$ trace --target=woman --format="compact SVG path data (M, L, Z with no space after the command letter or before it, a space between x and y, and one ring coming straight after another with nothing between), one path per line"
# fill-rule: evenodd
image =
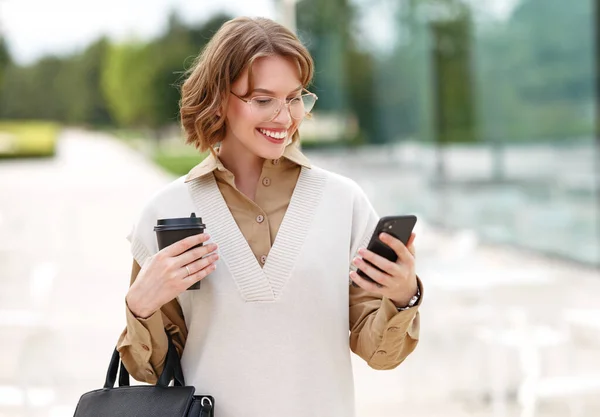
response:
M187 142L202 150L211 149L211 155L181 178L162 189L147 204L129 237L134 257L131 285L126 297L127 326L117 346L127 370L138 380L154 383L162 370L167 348L166 330L172 337L179 353L187 384L216 397L218 417L298 417L302 416L347 417L354 415L353 382L349 347L376 369L392 369L402 362L418 343L419 322L415 295L421 292L414 270L414 234L407 247L390 236L381 238L400 255L395 264L364 250L379 218L363 192L355 182L312 165L297 147L299 125L314 105L317 97L306 89L313 75L313 62L308 52L291 31L268 19L237 18L224 24L200 55L182 87L181 118ZM194 211L207 226L207 233L188 238L158 252L153 226L159 218L188 216ZM372 283L351 272L355 287L348 282L350 262L378 283ZM362 257L381 268L382 273L363 263ZM191 284L202 280L200 290L186 290ZM202 247L187 251L202 242Z

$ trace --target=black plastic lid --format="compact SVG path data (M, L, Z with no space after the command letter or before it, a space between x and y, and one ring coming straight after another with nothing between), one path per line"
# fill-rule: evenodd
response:
M189 229L205 229L206 226L202 223L202 218L196 217L195 213L191 213L190 217L181 218L177 218L159 219L156 226L154 227L154 231L174 230Z

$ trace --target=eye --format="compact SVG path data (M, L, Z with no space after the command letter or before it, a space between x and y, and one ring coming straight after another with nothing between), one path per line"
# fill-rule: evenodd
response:
M301 96L297 96L297 97L288 98L287 101L292 104L296 104L300 103L302 99Z
M273 99L269 97L256 97L252 99L254 103L255 103L259 106L266 106L270 105L273 101Z

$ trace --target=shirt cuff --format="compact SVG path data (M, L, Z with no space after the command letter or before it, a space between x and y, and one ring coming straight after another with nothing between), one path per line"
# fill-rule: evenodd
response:
M164 333L162 315L160 309L155 312L148 318L138 318L133 314L126 303L126 308L127 334L121 346L129 345L131 350L136 352L139 357L145 362L149 362L153 352L153 346L152 335Z
M418 340L419 334L419 327L418 323L415 323L415 317L417 317L418 310L423 301L424 295L422 281L417 276L417 282L420 294L419 300L414 306L399 312L397 306L389 299L385 297L382 299L381 310L380 311L387 320L386 321L384 334L391 332L402 334L407 332L411 338Z

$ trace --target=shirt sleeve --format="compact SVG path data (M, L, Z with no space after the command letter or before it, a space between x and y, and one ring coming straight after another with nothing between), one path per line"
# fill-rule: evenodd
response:
M418 311L423 299L423 289L421 281L417 278L421 296L417 305L404 311L399 312L392 301L377 294L368 292L350 285L349 305L350 345L352 351L366 361L369 366L375 369L385 370L392 369L401 364L416 347L419 339L420 320Z
M353 352L365 360L369 366L375 369L393 369L403 362L406 358L416 347L419 337L420 320L418 311L423 299L423 290L421 281L417 278L418 284L421 294L418 304L406 310L399 312L392 301L378 294L368 292L359 287L349 285L349 313L350 347ZM356 270L350 262L357 254L358 249L367 246L378 221L379 217L363 190L357 184L354 202L352 228L349 257L350 269Z
M180 304L176 297L146 319L136 317L130 310L125 301L126 327L120 336L117 345L121 359L127 370L134 379L155 385L163 369L168 347L168 341L165 330L170 334L179 355L183 352L187 336L187 329ZM132 268L130 286L134 282L141 268L134 259Z

